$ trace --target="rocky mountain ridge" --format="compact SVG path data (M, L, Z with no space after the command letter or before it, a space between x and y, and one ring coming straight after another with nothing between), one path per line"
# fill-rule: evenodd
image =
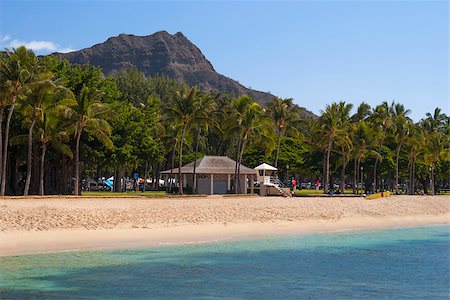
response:
M270 94L246 88L234 80L216 72L213 66L206 58L201 51L180 32L172 35L165 31L161 31L147 36L139 36L124 34L110 38L104 42L81 50L68 53L56 53L52 54L65 59L72 63L79 64L88 64L101 67L106 75L117 73L124 69L135 67L147 76L156 76L161 75L181 81L193 86L197 86L203 91L224 92L236 96L246 94L252 97L260 103L265 103L271 100L274 96Z

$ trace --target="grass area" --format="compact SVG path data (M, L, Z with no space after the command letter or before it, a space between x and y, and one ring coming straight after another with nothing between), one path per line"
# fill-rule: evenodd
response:
M106 197L131 197L135 196L148 197L159 197L167 195L168 194L164 191L157 191L135 192L127 192L119 193L121 192L101 191L89 191L85 192L82 192L81 195L84 196Z
M315 189L300 189L302 190L297 189L295 192L296 195L315 195L324 194L324 190L320 190L316 191ZM351 194L354 192L350 189L346 189L345 191L344 189L344 194Z

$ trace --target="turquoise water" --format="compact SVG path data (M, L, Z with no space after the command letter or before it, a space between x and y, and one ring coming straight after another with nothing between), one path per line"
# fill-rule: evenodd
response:
M295 236L271 239L133 250L88 252L73 252L0 258L0 299L300 299L368 299L450 299L449 279L450 275L450 226L404 229Z

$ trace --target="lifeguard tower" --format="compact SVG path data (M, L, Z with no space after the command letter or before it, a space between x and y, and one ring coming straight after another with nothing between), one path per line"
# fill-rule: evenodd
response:
M290 195L290 189L284 186L282 182L278 179L277 174L278 169L266 163L262 163L262 164L254 168L257 172L257 181L260 182L260 196L275 195Z

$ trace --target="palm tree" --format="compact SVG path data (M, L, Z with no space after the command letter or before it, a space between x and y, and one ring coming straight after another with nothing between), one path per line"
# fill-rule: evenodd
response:
M398 103L393 106L393 116L394 137L396 144L396 160L395 179L395 183L394 183L396 194L398 194L399 176L399 161L400 153L401 149L405 142L410 130L412 122L407 116L410 112L410 110L405 109L404 105Z
M345 186L345 170L350 159L353 147L352 141L350 137L351 124L350 123L350 112L353 106L352 104L345 104L345 102L340 102L338 106L341 123L340 125L341 127L339 132L336 138L336 143L340 150L341 154L340 162L342 167L341 172L340 187L340 192L344 194Z
M29 86L29 84L35 80L38 74L38 62L37 58L31 50L28 50L22 46L16 49L13 49L13 52L7 51L8 58L5 60L0 60L0 81L2 82L2 86L6 89L10 99L10 104L5 126L4 139L2 143L3 151L0 157L1 169L1 182L0 195L4 197L6 189L7 165L7 160L9 141L9 136L10 124L17 100L19 95L25 93ZM3 110L2 108L0 118L1 122L3 119Z
M430 171L431 185L430 190L431 188L431 195L435 195L435 173L436 163L439 159L445 155L446 151L445 152L446 146L446 139L444 135L437 131L434 131L426 135L427 142L425 148L425 161L429 164L431 169Z
M363 102L358 106L357 111L350 119L350 120L352 123L356 123L360 121L364 121L368 119L370 117L371 113L371 106L368 104L364 102Z
M242 193L241 189L240 174L240 167L242 163L243 154L247 143L250 137L256 137L263 137L268 138L270 134L268 130L270 129L270 119L263 115L263 110L257 102L253 102L243 111L242 116L242 121L240 125L241 132L239 136L240 144L240 149L238 149L238 153L237 180L237 187L235 190L236 193Z
M163 142L165 146L166 152L167 150L166 155L169 155L171 152L171 165L169 179L169 192L171 193L172 192L173 174L173 170L175 166L175 161L177 146L179 142L180 139L182 126L179 124L174 124L167 120L168 124L166 128L164 137Z
M206 119L207 115L201 106L198 95L198 90L194 87L181 93L177 93L177 95L174 100L173 106L167 108L168 113L177 119L182 126L181 131L181 135L179 143L179 158L180 166L178 172L179 194L183 194L183 184L181 178L181 169L183 150L183 145L185 141L185 136L189 128L195 120Z
M436 108L433 114L429 113L426 114L426 118L421 121L421 124L423 128L427 133L426 137L427 141L425 149L425 160L430 166L431 190L431 194L434 195L435 193L435 172L436 162L442 157L444 157L448 138L445 134L447 128L445 122L447 120L447 116L443 113L441 113L441 108Z
M83 86L79 95L76 99L76 105L69 107L65 110L65 116L73 121L70 130L74 135L76 139L75 158L75 174L74 195L80 195L79 187L80 183L79 179L80 175L79 165L80 147L80 140L83 132L86 132L93 136L107 147L112 148L112 142L109 136L110 136L112 129L106 119L109 113L108 107L104 104L100 102L103 94L94 88L83 85Z
M317 134L321 135L321 144L325 151L325 165L324 192L328 194L329 188L330 166L330 158L333 146L333 144L338 136L343 133L346 129L346 125L349 120L349 113L353 105L342 102L338 103L332 103L331 105L327 105L320 118L319 119L319 130L320 130Z
M228 137L232 137L237 136L236 158L234 179L234 183L233 188L235 193L238 193L237 188L237 181L240 151L242 147L242 125L244 118L245 111L247 111L249 106L253 103L253 99L246 95L245 95L232 100L231 105L228 107L229 111L227 115L227 118L224 123L225 129L227 133Z
M373 112L371 116L371 122L374 128L379 134L379 142L377 152L380 153L385 141L387 134L387 130L391 128L393 123L392 116L392 108L385 100L382 104L377 106ZM378 163L381 159L377 156L375 160L373 172L373 191L376 192L377 188L377 167Z
M424 150L425 142L425 138L423 130L419 125L411 124L410 132L406 140L406 145L409 150L408 158L409 162L409 181L408 188L409 194L415 194L415 187L416 173L415 175L416 167L416 162L419 156Z
M289 98L283 99L278 98L274 98L267 106L268 110L268 114L271 118L275 126L275 131L278 136L276 154L274 164L277 168L280 149L281 139L289 128L295 129L295 127L289 127L300 119L299 118L298 107L293 104L293 99Z
M32 164L32 156L33 132L36 122L45 112L73 104L73 94L69 91L50 80L46 80L31 85L30 92L26 97L23 104L22 103L21 111L24 116L24 123L28 124L28 144L27 167L27 172L24 191L24 196L28 195L31 178Z
M345 172L346 168L350 160L353 148L353 144L351 138L350 139L349 128L350 130L349 126L348 129L342 131L337 135L336 140L336 145L338 146L339 150L341 156L339 160L339 164L341 165L341 172L339 189L341 193L344 193L345 189L345 177L346 179Z
M359 182L362 182L362 178L360 178L359 173L360 168L363 161L368 157L380 157L380 154L374 150L376 139L374 138L375 134L373 129L369 126L367 122L363 120L352 124L352 142L354 146L353 150L354 166L354 192L356 192L356 187Z
M216 105L215 98L208 95L204 95L199 98L199 104L203 109L203 113L205 114L205 118L199 118L194 121L196 126L196 137L194 155L193 180L193 194L197 193L197 186L196 165L197 157L199 149L200 138L202 131L207 132L210 125L214 126L220 130L220 128L217 123L210 115L217 115L221 112L216 111Z
M43 110L38 116L36 125L37 127L37 134L41 147L40 171L39 182L39 194L44 196L45 192L44 184L45 172L45 162L47 147L50 145L59 152L73 159L73 154L69 146L65 144L69 139L69 135L67 131L67 122L61 115L58 108ZM70 98L66 100L70 102Z
M443 112L442 114L440 108L436 108L433 113L434 114L428 113L426 113L426 118L421 121L421 124L424 129L429 133L433 132L434 131L439 131L443 132L445 129L444 123L445 123L446 116Z
M3 162L2 158L3 152L3 120L5 108L8 106L9 91L8 88L9 82L7 82L5 76L4 77L2 73L0 73L0 185L1 187L2 175L2 170ZM0 63L1 65L1 60Z

